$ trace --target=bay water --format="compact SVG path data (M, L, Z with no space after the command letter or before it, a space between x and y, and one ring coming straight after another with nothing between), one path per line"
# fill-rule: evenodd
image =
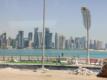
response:
M50 49L46 49L45 52L45 56L52 57L57 57L62 55L62 53L64 57L76 57L83 58L87 58L87 52L84 50L60 50ZM42 49L0 49L0 56L42 56ZM90 51L90 57L93 58L107 58L107 52L105 51Z

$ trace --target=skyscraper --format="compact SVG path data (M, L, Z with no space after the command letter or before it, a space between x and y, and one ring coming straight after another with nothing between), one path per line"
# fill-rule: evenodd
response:
M7 48L12 48L12 44L11 46L12 39L9 37L7 40Z
M65 47L66 49L70 49L70 47L69 40L65 40Z
M32 32L29 32L28 35L28 40L31 41L33 37L33 36Z
M12 48L17 48L16 43L16 39L12 39L11 44Z
M55 33L55 49L59 49L59 38L58 33Z
M80 37L79 43L80 41L79 45L80 43L80 49L85 49L86 47L86 37Z
M28 48L32 48L33 43L32 40L33 36L32 32L29 32L28 35Z
M96 49L99 50L103 49L103 45L102 41L97 40L97 42Z
M105 43L105 48L107 51L107 43Z
M52 33L50 33L49 28L45 28L45 48L48 49L52 48Z
M69 45L70 49L74 49L75 47L75 42L71 36L69 40Z
M84 37L76 37L75 40L75 48L78 49L85 49L86 47L86 38Z
M35 28L34 31L34 45L33 43L34 48L38 48L39 47L39 43L38 32L38 28Z
M19 31L17 37L17 42L18 40L17 44L17 48L20 49L24 48L24 31Z
M0 49L1 47L1 34L0 36Z
M7 40L6 33L3 33L1 36L1 48L5 49L6 47L7 49Z
M92 40L90 40L89 48L92 49L94 49L94 41Z
M98 41L94 40L94 46L93 44L94 49L97 49L97 42Z
M59 49L65 49L65 36L61 35L59 37Z
M29 42L28 38L24 38L24 48L28 48L29 46Z
M80 49L80 39L81 38L77 37L75 39L75 47L76 49Z
M38 32L38 36L39 42L38 48L42 49L40 48L42 48L43 41L42 37L43 39L43 35L42 32Z

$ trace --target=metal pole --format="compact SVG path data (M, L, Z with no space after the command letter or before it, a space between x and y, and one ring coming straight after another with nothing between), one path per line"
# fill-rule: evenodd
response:
M44 69L44 60L45 54L44 56L45 50L45 0L43 0L43 40L42 38L43 42L43 46L41 47L43 47L42 54L42 69Z
M90 59L89 46L89 26L88 28L89 24L89 20L88 22L89 17L90 16L86 15L86 19L87 23L86 21L87 25L86 23L87 29L86 28L87 32L87 54L88 64L90 64Z
M87 50L86 48L87 52L87 61L88 59L87 63L90 64L90 60L89 47L89 30L91 26L91 23L90 12L86 7L82 7L82 10L81 8L83 16L84 26L87 32Z
M89 30L87 28L87 54L88 64L90 64L90 60L89 49Z

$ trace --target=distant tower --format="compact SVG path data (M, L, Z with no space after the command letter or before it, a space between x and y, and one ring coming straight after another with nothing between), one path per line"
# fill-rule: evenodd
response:
M23 49L24 47L24 31L19 31L17 36L18 46L17 44L18 48L19 49Z
M39 42L39 47L38 48L42 49L43 39L42 40L43 34L42 36L43 33L42 32L38 32L38 36Z
M98 40L97 41L97 50L99 50L103 49L103 42Z
M81 37L80 40L80 44L81 48L80 46L81 49L86 49L86 37Z
M6 49L7 47L7 40L6 33L3 33L1 36L1 48Z
M55 33L55 49L59 49L59 38L58 33Z
M69 41L70 49L74 49L75 43L74 45L74 41L72 37L70 37Z
M80 49L81 45L80 44L80 39L81 38L77 37L75 39L75 47L76 49Z
M97 49L97 40L94 40L94 42L93 49Z
M7 48L12 48L11 44L12 40L10 37L7 39Z
M65 36L61 35L59 37L59 48L61 49L65 49Z
M90 41L89 48L92 49L94 49L93 44L94 46L94 43L91 39Z
M13 48L17 48L16 42L18 41L16 39L12 39L11 42L12 49Z
M65 40L65 47L66 49L70 49L70 45L69 42L70 44L69 40Z
M28 48L32 48L33 43L32 45L33 42L32 41L33 36L32 32L29 32L28 35Z
M29 32L28 35L28 40L31 41L32 41L33 34L31 33L33 32Z
M34 47L34 48L38 48L39 47L39 43L38 32L38 28L35 28L34 31L34 45L33 43Z
M52 33L50 33L49 28L45 28L45 48L47 49L51 49L52 47Z
M0 36L0 49L1 47L1 34Z

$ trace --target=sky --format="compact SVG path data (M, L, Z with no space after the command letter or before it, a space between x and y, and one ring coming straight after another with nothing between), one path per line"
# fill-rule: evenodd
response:
M57 32L64 35L68 38L71 36L73 37L77 37L86 36L86 31L84 27L83 22L82 16L81 9L82 6L86 6L90 11L91 15L91 21L90 35L90 39L95 40L93 39L100 40L106 42L107 42L107 35L106 37L107 31L107 0L46 0L46 27L49 27L51 32L53 33ZM29 32L34 32L34 28L37 27L38 27L41 32L42 30L42 18L43 4L43 0L0 0L0 34L4 33L2 32L7 32L7 36L9 36L15 38L15 37L19 30L23 30L25 35L26 37L28 33Z

